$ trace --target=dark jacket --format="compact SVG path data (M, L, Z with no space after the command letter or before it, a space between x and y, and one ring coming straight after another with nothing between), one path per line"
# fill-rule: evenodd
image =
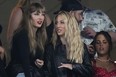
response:
M5 69L5 63L3 59L2 61L0 57L0 77L7 77L7 75Z
M22 30L14 35L12 43L11 54L11 61L8 66L7 69L7 71L10 77L15 77L18 73L23 72L24 72L25 76L26 77L33 77L32 74L32 70L33 68L38 70L40 73L42 70L42 68L40 68L36 67L35 62L36 59L41 59L41 60L43 59L43 55L42 51L40 51L37 47L36 51L37 51L34 56L30 51L29 43L28 34L26 30L24 29L22 29Z
M5 72L6 62L6 57L4 53L4 58L2 60L0 57L0 77L7 77L6 70ZM2 43L0 39L0 45L2 48ZM0 28L1 28L1 27L0 26ZM1 33L1 32L0 31L0 33Z
M54 48L52 44L50 42L50 44L46 46L45 57L45 65L48 70L47 69L49 76L50 77L91 77L92 75L92 68L91 63L88 52L86 46L84 46L84 47L83 63L82 64L73 62L73 63L68 60L67 61L66 54L66 47L62 44L60 40L58 40L56 44L55 49ZM62 63L71 63L73 65L73 69L71 70L64 68L58 68L58 66Z

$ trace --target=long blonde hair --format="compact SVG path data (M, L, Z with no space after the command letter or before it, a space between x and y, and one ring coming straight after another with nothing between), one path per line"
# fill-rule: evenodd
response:
M81 63L84 61L82 59L84 50L83 49L83 43L81 39L80 32L77 21L76 21L75 17L70 14L67 12L62 11L60 12L56 15L54 22L55 20L56 22L56 20L58 16L62 16L63 17L66 22L67 20L67 25L64 27L66 28L65 35L64 36L67 43L66 48L67 46L67 59L68 59L73 62L73 61L77 63ZM54 47L56 45L57 35L56 31L55 30L54 28L53 39L52 40Z

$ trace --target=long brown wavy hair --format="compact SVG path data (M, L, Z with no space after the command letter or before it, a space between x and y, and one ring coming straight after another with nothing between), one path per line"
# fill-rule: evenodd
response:
M35 12L36 10L39 14L40 12L45 13L45 7L39 3L32 3L29 8L27 15L27 28L29 40L30 48L30 52L31 50L33 54L35 54L35 50L37 46L39 49L39 50L44 51L44 47L47 39L46 28L46 16L43 23L41 27L37 29L36 34L34 34L34 29L33 24L31 18L31 13Z

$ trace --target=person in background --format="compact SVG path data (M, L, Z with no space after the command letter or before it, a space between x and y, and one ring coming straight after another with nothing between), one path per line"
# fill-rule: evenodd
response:
M113 43L114 42L116 42L115 38L116 40L115 34L116 36L116 28L109 18L103 11L99 10L92 9L86 8L86 9L83 14L84 19L82 21L80 25L80 29L82 30L82 34L84 43L87 43L85 44L90 45L93 40L93 39L97 32L99 32L103 30L104 31L106 31L111 35Z
M17 29L22 25L21 22L22 24L24 14L23 13L25 12L25 8L29 7L30 3L30 0L19 0L15 7L13 9L10 16L7 30L7 39L8 43L10 43L12 39L13 35L16 30Z
M44 47L47 39L46 30L46 22L45 11L45 7L39 3L33 3L27 8L27 12L25 17L26 17L24 22L20 24L22 24L22 25L15 33L13 37L11 51L11 60L7 68L7 72L10 77L44 77L43 74L43 70L42 66L44 65L43 57L44 53Z
M101 31L99 32L95 35L94 41L93 39L93 44L94 48L98 55L97 58L92 61L94 72L94 76L92 77L115 77L116 75L116 63L115 65L114 61L112 61L110 57L110 53L112 49L112 43L111 36L107 33L109 32Z
M92 48L91 44L95 35L96 35L96 33L103 30L108 32L109 33L111 37L113 42L116 42L116 28L110 20L108 16L102 11L98 10L91 10L82 5L79 1L75 0L67 0L63 1L61 5L60 10L59 10L54 13L58 13L58 12L63 10L69 12L76 17L77 21L79 24L78 28L79 27L81 31L81 36L83 41L87 46L87 47L89 50L91 56L92 56L96 53L93 52L91 46Z
M7 77L7 75L5 70L6 64L6 55L4 47L3 47L1 39L0 40L0 77ZM0 24L0 35L2 31L2 26Z
M92 75L92 68L90 58L86 47L83 43L80 36L80 31L78 27L77 28L78 24L75 18L75 17L67 12L62 11L60 12L55 16L54 23L55 27L54 25L54 30L52 40L52 42L51 42L46 46L45 51L45 63L46 67L48 70L48 74L50 74L50 77L91 77Z

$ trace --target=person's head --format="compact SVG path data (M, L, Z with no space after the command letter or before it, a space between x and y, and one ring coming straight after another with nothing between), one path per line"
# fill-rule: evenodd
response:
M30 44L31 48L34 49L38 44L38 47L42 50L44 50L44 45L47 37L46 36L46 22L45 11L45 7L43 6L39 3L32 3L29 7L27 15L27 29L29 33L28 36L29 34ZM37 43L36 41L37 39Z
M80 35L80 31L78 27L77 28L78 24L74 16L70 14L68 13L70 12L60 11L55 17L54 22L55 28L54 26L53 41L54 46L55 46L57 38L58 38L58 35L61 39L63 36L64 40L66 40L67 43L66 43L68 47L68 51L70 52L66 52L69 54L67 54L67 58L71 60L72 61L73 61L77 62L82 63L83 46L83 45Z
M110 52L112 48L112 41L110 35L109 36L108 32L102 31L100 32L98 32L94 38L94 42L93 43L95 50L98 54L98 56L101 55L110 55Z
M62 2L61 6L59 11L58 11L54 13L58 13L60 11L65 11L69 12L75 16L78 22L81 22L83 19L83 15L82 15L84 8L84 7L81 3L76 0L66 0Z
M45 19L45 7L38 3L32 3L30 6L28 13L29 13L30 24L32 24L35 28L39 28L44 27L42 25ZM31 25L31 27L32 27L32 26Z

